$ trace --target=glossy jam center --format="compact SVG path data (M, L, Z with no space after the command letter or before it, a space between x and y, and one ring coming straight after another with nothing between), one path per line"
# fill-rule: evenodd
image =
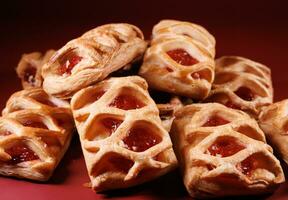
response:
M240 163L236 166L238 170L242 172L244 174L248 176L250 176L255 169L257 169L259 164L257 160L253 159L253 156L251 156L247 158Z
M127 110L136 109L141 108L145 106L146 105L134 97L133 96L125 95L119 95L111 102L109 106L116 107L120 109Z
M26 121L25 121L22 123L24 127L25 126L29 127L38 128L47 129L47 126L42 122L32 121L28 120Z
M173 60L182 65L186 66L190 66L195 64L199 62L199 61L191 56L188 52L183 49L179 49L181 48L172 50L166 52Z
M5 150L5 152L9 154L12 157L10 161L7 162L10 164L17 164L23 162L35 160L39 159L39 158L36 153L31 150L26 144L20 143L20 144L13 146L10 148Z
M25 81L33 85L35 82L35 77L37 72L36 68L33 67L29 67L25 70L24 75L24 81Z
M120 120L111 118L104 118L106 119L102 119L101 121L104 127L108 130L109 134L110 135L117 130L117 129L121 124L124 121Z
M90 104L93 103L101 98L105 93L105 91L101 90L102 91L98 91L90 95L86 100L86 104Z
M235 138L231 137L219 137L208 149L208 153L209 151L210 155L215 156L227 157L233 155L238 152L245 148L245 146L237 142Z
M241 98L246 101L252 101L255 97L253 93L249 88L245 87L241 87L237 89L238 90L234 92L235 94Z
M204 80L210 81L211 77L210 79L210 72L207 70L200 70L202 71L195 72L191 74L191 76L192 78L197 80L202 79L206 79Z
M283 126L284 131L287 135L288 133L288 121L286 121Z
M126 148L132 151L138 152L142 152L148 149L157 144L161 141L161 138L147 128L141 127L135 127L130 130L127 137L122 141L124 142Z
M202 126L204 127L208 127L217 126L224 125L228 123L229 123L229 121L225 119L223 119L223 118L216 115L215 115L211 117L207 120L207 122Z
M225 107L226 106L233 109L239 109L241 108L230 101L228 101L225 103Z
M68 74L70 75L72 70L82 59L83 58L74 53L69 53L71 54L68 54L66 58L62 61L59 69L60 74Z

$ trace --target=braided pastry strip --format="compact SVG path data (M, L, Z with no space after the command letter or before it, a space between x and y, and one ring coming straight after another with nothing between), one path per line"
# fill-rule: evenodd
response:
M150 98L145 80L136 76L116 78L110 78L99 83L81 90L74 95L71 102L72 109L77 129L79 134L83 152L92 186L93 190L100 191L128 187L148 181L166 173L170 171L176 167L176 158L173 151L171 141L168 132L162 127L158 109L154 101Z
M260 126L266 135L269 142L271 143L272 147L276 149L276 150L280 155L283 160L287 163L288 163L288 150L287 146L288 142L288 112L287 114L288 106L288 100L286 99L268 106L263 109L259 116L259 122Z
M68 102L49 96L41 88L33 88L17 92L12 95L8 101L6 107L3 111L3 115L0 119L0 174L7 176L12 176L40 181L44 181L48 180L69 146L72 135L73 125L73 121L72 114L69 107L70 107Z
M55 52L54 50L48 50L44 55L39 52L35 52L27 54L23 54L20 61L19 62L17 67L16 70L18 76L21 80L22 86L25 89L27 89L35 87L42 87L42 84L43 80L41 75L42 67L50 58Z
M261 64L248 59L242 57L232 56L224 56L216 60L216 71L215 80L212 86L212 90L207 100L211 102L217 102L225 105L229 107L242 110L253 116L257 118L262 107L271 104L273 101L273 90L271 78L271 73L269 68Z
M184 183L191 197L206 198L236 195L260 194L270 192L278 185L285 181L284 175L280 163L274 156L272 152L272 148L266 144L264 134L259 127L256 121L243 112L229 108L217 103L210 103L206 104L195 104L184 107L177 112L171 131L171 135L176 155L180 164L184 178Z
M203 99L209 94L214 77L214 66L215 44L215 38L207 32L204 28L198 25L190 23L171 20L163 20L154 26L151 46L145 53L143 65L141 66L139 74L146 79L150 87L160 90L179 95L188 97L199 100Z
M101 26L89 31L82 36L69 42L54 54L52 58L44 65L42 72L44 78L43 87L46 92L60 98L70 98L75 92L92 84L100 81L107 77L111 73L132 63L141 57L147 47L142 32L135 26L128 24L109 24Z

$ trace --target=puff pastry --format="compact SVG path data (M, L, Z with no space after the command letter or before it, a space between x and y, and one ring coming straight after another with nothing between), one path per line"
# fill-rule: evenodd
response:
M211 102L217 102L225 105L229 107L242 110L253 116L257 118L260 112L262 107L271 104L273 101L273 90L271 78L271 73L269 68L259 63L253 61L246 58L235 56L224 56L216 60L216 71L215 80L212 86L212 90L207 100Z
M250 195L271 192L276 186L285 181L285 178L280 163L274 156L272 152L272 148L266 144L264 134L255 120L242 111L231 109L217 103L208 103L206 104L195 104L183 107L177 112L172 126L171 133L174 149L183 173L184 183L189 193L192 197L203 198L220 197L234 195Z
M150 87L159 90L199 100L204 99L209 93L214 76L215 38L202 27L193 23L170 20L163 20L154 26L151 44L151 47L147 49L144 58L143 65L141 66L139 74L146 79Z
M175 117L175 112L184 106L181 100L178 96L173 96L168 103L158 104L157 103L157 107L159 110L160 119L162 120L162 126L169 132L171 128L172 123Z
M55 52L55 50L48 50L44 55L39 52L35 52L27 54L23 54L21 60L20 60L16 69L17 74L21 81L23 88L26 89L36 87L42 87L42 84L43 80L41 74L42 67L50 58Z
M49 96L41 88L33 88L17 92L12 95L8 101L6 107L3 111L3 115L0 119L0 174L2 175L23 178L40 181L45 181L49 179L68 147L72 136L73 124L73 119L69 104L68 102Z
M288 146L287 148L288 140L288 115L287 111L288 107L288 100L286 99L268 106L263 109L259 116L259 122L260 126L266 135L268 140L272 146L286 163L288 163Z
M54 54L48 62L43 66L42 75L44 79L43 87L46 92L60 98L70 98L73 94L81 89L100 81L107 77L111 73L124 67L131 64L142 56L146 48L146 44L142 32L135 26L128 24L123 24L110 24L101 26L89 31L82 36L69 42Z
M145 80L137 76L130 76L132 77L111 78L81 90L74 95L71 101L71 105L74 118L78 131L87 168L91 181L92 188L98 192L112 189L128 187L142 183L155 178L170 171L176 167L177 162L172 148L172 144L168 133L162 126L157 107L153 100L151 99L147 90L147 84Z

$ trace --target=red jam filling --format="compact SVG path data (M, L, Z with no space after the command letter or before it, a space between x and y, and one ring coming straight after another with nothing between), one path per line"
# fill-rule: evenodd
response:
M122 141L124 142L126 148L132 151L138 152L142 152L146 150L159 143L160 143L161 139L161 138L147 128L141 127L135 127L130 130L127 137Z
M288 122L285 122L285 124L283 126L284 131L287 135L288 133Z
M186 66L190 66L195 64L199 62L199 61L191 56L188 52L183 49L179 49L181 48L177 49L171 50L167 52L166 52L173 60L182 65Z
M240 107L239 106L234 104L230 101L227 101L224 105L230 108L235 109L240 109Z
M145 106L146 105L134 97L129 95L119 95L111 102L109 106L115 107L120 109L127 110L136 109L141 108Z
M245 146L237 142L235 138L231 137L220 137L208 148L208 152L213 156L221 155L221 157L226 157L231 156L244 149L245 147Z
M204 127L208 127L217 126L224 125L230 122L230 121L224 119L216 115L211 117L207 120L207 122L202 126Z
M90 104L93 103L101 98L105 93L105 91L101 90L102 91L98 91L95 93L91 94L91 96L89 96L86 102L86 104Z
M241 98L246 101L252 101L255 97L255 96L251 90L249 88L245 87L241 87L237 89L238 90L234 92L235 94Z
M252 175L252 173L255 169L259 168L260 163L255 159L253 157L253 155L249 157L244 160L236 166L238 170L242 172L244 174L248 176Z
M194 79L198 79L196 80L202 79L206 79L204 80L210 81L211 77L210 79L210 72L207 70L200 70L202 71L195 72L191 74L191 77Z
M165 67L165 69L169 72L173 72L173 70L169 67Z
M5 150L5 152L9 154L12 157L10 161L8 161L8 164L13 164L11 165L17 164L23 162L35 160L39 159L39 158L36 153L31 150L26 144L20 143L20 144L13 146L10 148Z
M28 121L26 121L22 123L24 127L25 126L29 127L38 128L47 129L47 127L44 123L40 122L27 120Z
M70 75L72 70L82 59L82 57L81 57L76 54L72 52L73 53L68 54L66 57L61 63L59 70L60 74L68 74Z
M123 121L121 120L110 118L106 118L100 121L102 122L102 123L105 128L109 131L109 135L110 135L117 130L117 128L121 125Z
M7 136L12 134L10 131L6 130L1 130L0 132L0 136Z
M32 86L35 82L35 77L37 72L36 68L32 67L29 67L25 70L24 75L24 81L30 83L28 84L32 84Z

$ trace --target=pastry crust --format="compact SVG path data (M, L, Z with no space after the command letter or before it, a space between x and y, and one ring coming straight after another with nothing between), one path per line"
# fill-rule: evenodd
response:
M141 66L139 74L146 79L150 87L159 90L199 100L204 99L209 94L214 77L214 66L215 44L215 40L213 36L209 34L207 30L200 26L192 23L172 20L163 20L154 26L151 46L145 53L143 65Z
M142 56L146 48L146 44L142 32L135 26L128 24L110 24L101 26L89 31L82 36L69 42L63 47L55 53L53 57L45 64L42 71L42 75L44 79L43 87L46 92L60 98L70 98L73 94L81 89L105 79L109 74L130 64Z
M68 102L49 96L41 88L33 88L31 89L23 90L12 95L8 101L0 119L0 174L7 176L11 176L40 181L45 181L49 179L68 147L72 136L73 127L73 120L71 110Z
M207 100L205 101L213 102L217 102L225 105L229 107L239 109L244 111L256 118L257 118L263 106L267 106L273 102L273 90L271 78L271 72L269 68L259 63L253 61L246 58L235 56L224 56L217 59L216 62L216 71L215 80L212 86L212 90Z
M266 135L269 142L272 146L286 163L288 163L288 146L287 148L288 140L288 115L287 111L288 105L288 101L287 99L273 104L267 107L265 107L259 116L259 122L260 126Z
M183 107L176 113L176 117L172 125L171 134L174 149L183 173L184 183L190 195L197 198L206 198L236 195L250 195L268 193L275 189L277 185L285 181L285 178L280 163L272 153L272 148L266 144L264 134L259 127L256 121L243 112L229 108L217 103L210 103L206 104L195 104Z
M177 96L173 96L168 103L164 104L166 103L161 104L157 104L157 107L159 110L160 119L162 120L162 126L169 132L171 128L173 120L174 120L175 116L175 112L181 108L183 107L183 103L182 103L180 98Z
M48 50L44 55L39 52L35 52L27 54L23 54L20 61L19 62L17 67L16 70L18 76L21 80L22 86L25 90L26 89L37 87L42 87L42 83L43 81L41 73L42 69L42 67L50 58L55 52L55 50Z
M71 103L74 119L77 127L88 172L91 182L92 188L98 192L114 189L130 187L153 179L170 171L176 167L177 163L172 147L172 144L168 132L162 127L158 109L156 105L149 95L146 81L138 76L130 76L132 77L114 78L110 78L99 83L81 90L73 96Z

